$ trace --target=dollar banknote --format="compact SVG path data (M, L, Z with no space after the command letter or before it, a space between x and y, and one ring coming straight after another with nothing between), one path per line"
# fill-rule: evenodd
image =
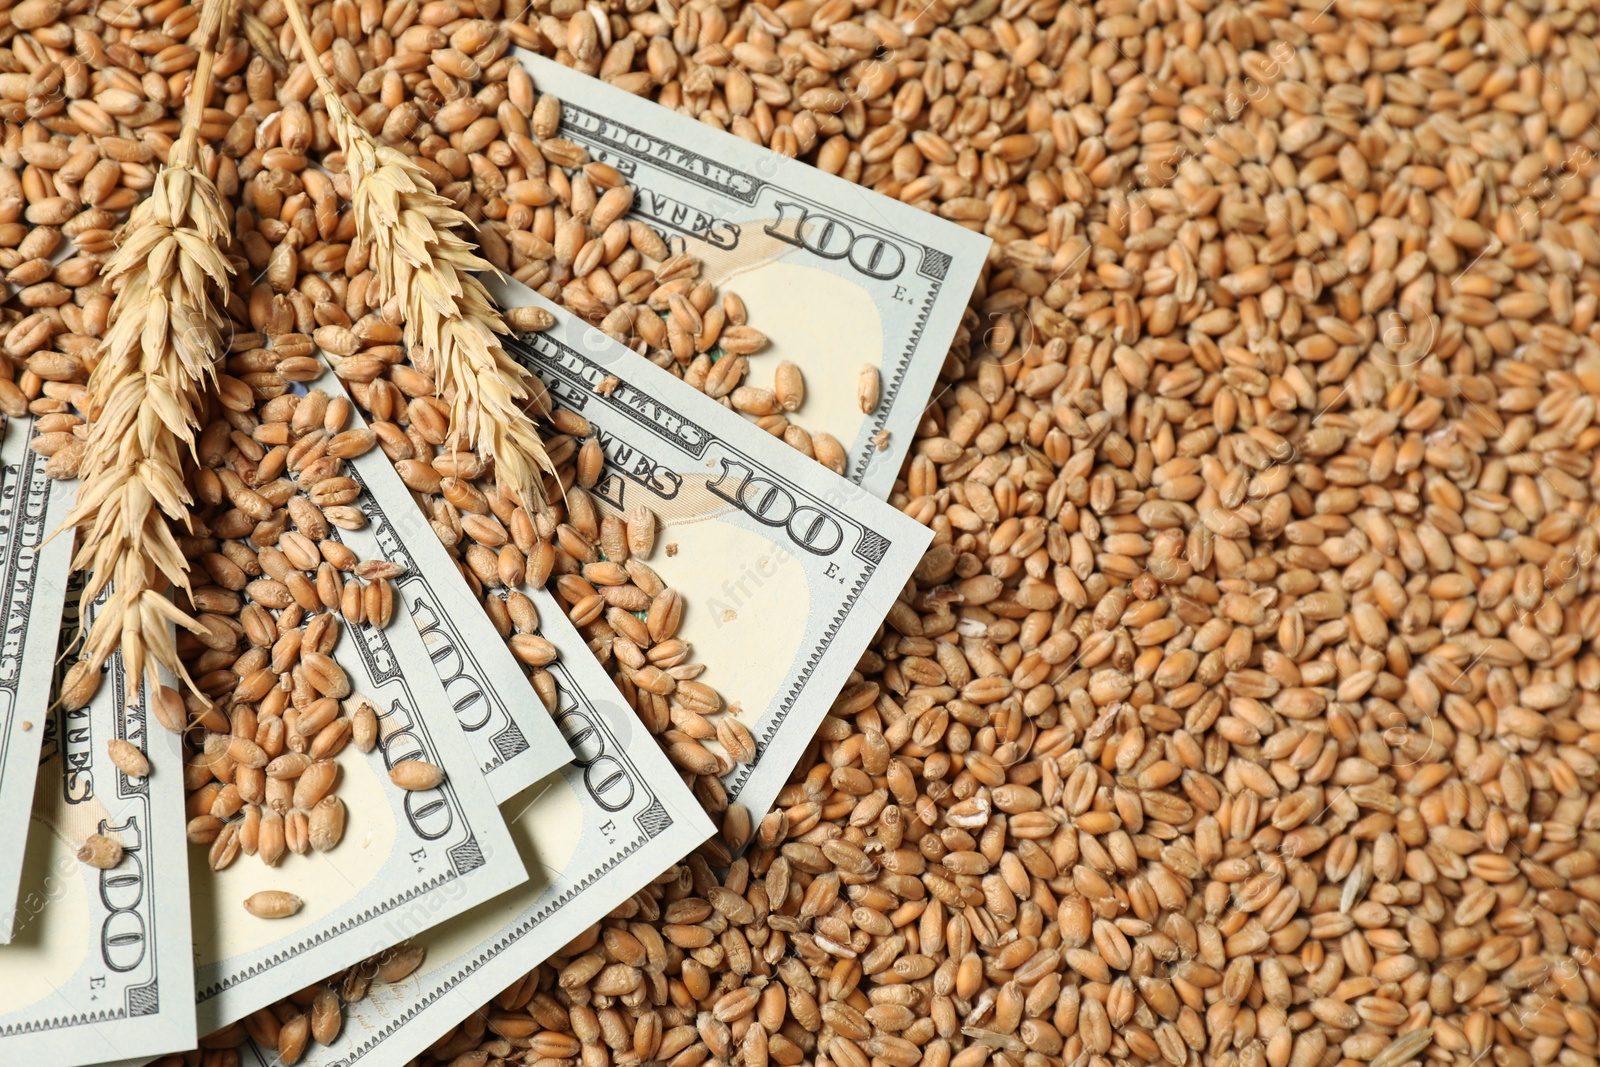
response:
M564 645L576 641L580 647L553 665L561 695L556 720L575 757L572 763L505 802L501 807L531 881L413 939L426 950L418 971L396 984L375 983L365 999L346 1005L343 1030L333 1046L308 1046L302 1065L403 1064L691 851L712 832L711 824L688 789L649 738L565 618L552 606L543 616L545 637ZM275 1050L255 1050L263 1067L275 1063Z
M348 812L343 842L329 851L289 857L274 869L245 856L219 873L200 863L191 881L194 899L196 1002L201 1033L208 1033L354 963L401 942L525 882L528 876L420 631L401 619L384 628L346 626L333 656L349 676L353 701L370 700L378 716L379 742L365 756L350 745L339 758L343 776L339 791ZM356 501L370 521L364 529L337 533L360 559L384 559L393 548L380 531L396 529L409 500L381 504L368 489ZM241 902L260 890L286 890L305 901L301 910L289 918L259 919L246 911ZM390 782L389 768L408 760L426 761L444 769L444 781L433 789L403 791ZM461 580L453 567L421 575L430 585ZM463 609L482 615L478 604Z
M24 854L23 844L33 806L35 781L57 651L62 608L72 553L71 531L51 539L73 502L74 485L49 478L45 471L46 457L30 449L35 420L30 417L6 421L0 443L0 588L3 592L5 627L0 652L0 840L16 847L0 848L0 944L11 940Z
M803 404L788 418L810 432L829 431L846 449L848 479L885 499L905 458L992 242L980 234L682 115L525 50L513 51L540 91L554 93L561 101L560 135L582 146L591 158L617 168L635 193L630 216L655 228L675 251L687 251L702 260L701 278L742 298L751 323L772 342L751 360L746 383L771 388L778 363L792 360L809 383ZM861 402L857 387L867 367L876 375L876 398Z
M301 1064L404 1063L435 1039L697 846L713 828L687 787L648 738L553 597L542 589L528 588L540 615L540 633L562 653L548 668L557 683L558 707L549 714L520 675L506 692L519 715L530 706L552 729L558 769L517 792L500 806L530 881L410 939L426 950L421 968L399 983L375 983L365 999L346 1006L344 1028L334 1046L310 1045ZM415 561L430 576L460 577L405 487L380 454L371 453L355 464L371 501L372 530L391 561ZM464 639L479 649L505 646L491 626L487 633L463 628ZM444 609L460 620L487 617L478 604L449 602ZM276 1063L276 1050L249 1049L243 1063ZM435 603L444 593L423 591L420 602ZM325 379L313 384L331 392L340 386Z
M769 807L931 540L931 530L816 464L702 394L514 281L484 279L502 307L536 305L548 309L558 320L548 332L510 336L505 350L542 380L556 403L585 417L602 444L607 464L592 493L602 512L624 516L641 504L661 525L650 565L684 600L679 636L707 668L701 680L716 689L755 740L755 761L734 766L722 779L730 801L742 802L757 820Z
M161 728L149 706L148 689L125 708L129 684L119 653L109 661L97 693L85 709L55 710L39 723L44 741L25 846L18 837L15 848L25 856L13 940L0 949L0 1053L15 1062L66 1067L134 1056L147 1058L193 1047L196 1040L189 884L187 880L182 747L178 736ZM123 739L143 750L152 768L147 778L129 778L109 757L109 741ZM105 870L80 861L77 850L95 833L121 845L121 860ZM81 611L76 582L61 617L63 644L70 644L92 619L93 607Z
M394 582L395 591L418 628L457 720L497 802L504 800L571 760L571 755L553 721L532 689L524 669L513 656L385 455L376 448L353 461L354 475L380 503L372 519L371 534L380 556L406 568ZM330 370L311 385L333 396L349 394Z

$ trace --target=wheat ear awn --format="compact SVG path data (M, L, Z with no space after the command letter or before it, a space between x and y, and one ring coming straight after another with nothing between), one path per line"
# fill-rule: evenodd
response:
M132 210L120 247L106 264L105 275L116 292L98 362L88 382L90 421L77 501L65 523L84 530L74 567L91 573L85 593L92 600L110 583L113 591L89 630L83 655L96 669L120 648L129 677L128 703L137 700L140 678L148 676L154 690L158 664L192 685L179 660L170 623L199 631L199 625L165 596L166 585L188 588L187 564L168 521L188 522L190 498L184 483L181 446L192 446L208 388L215 386L222 346L223 304L231 268L221 249L229 232L221 198L201 163L199 129L210 87L215 44L224 6L222 0L207 0L202 22L201 43L184 129L147 197Z
M286 7L294 32L321 91L336 139L345 153L358 241L368 244L379 304L399 301L407 350L419 369L434 378L450 407L449 450L464 442L493 466L498 487L514 492L526 506L543 508L545 502L539 470L556 473L523 404L543 390L503 349L497 336L510 331L488 294L472 272L493 269L463 236L471 224L469 218L438 192L424 172L405 154L376 140L347 109L321 63L298 0L287 0Z

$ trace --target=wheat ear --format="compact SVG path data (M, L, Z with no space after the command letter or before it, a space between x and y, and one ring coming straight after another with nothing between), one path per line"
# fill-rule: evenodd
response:
M444 196L409 156L375 139L351 114L321 64L298 0L286 0L286 9L300 47L322 93L333 132L345 155L358 240L368 245L379 305L397 298L404 323L404 339L413 363L433 380L450 407L449 449L453 450L463 441L493 467L498 488L514 492L525 506L543 508L545 502L539 471L557 474L522 403L538 390L529 373L505 352L498 337L510 330L474 272L493 269L464 237L472 222Z
M182 446L193 447L207 388L214 387L222 349L223 307L231 268L220 249L229 234L222 200L200 161L200 129L225 0L205 0L200 48L183 131L147 197L133 208L119 248L106 264L104 274L116 292L98 362L88 381L89 424L77 500L65 523L84 531L73 568L91 572L84 595L93 600L110 581L113 590L85 639L84 656L96 669L120 648L130 682L126 700L136 701L141 677L156 688L158 664L193 685L179 659L171 623L199 632L202 627L170 601L163 590L169 585L188 589L187 565L168 520L188 522L191 499L184 485Z

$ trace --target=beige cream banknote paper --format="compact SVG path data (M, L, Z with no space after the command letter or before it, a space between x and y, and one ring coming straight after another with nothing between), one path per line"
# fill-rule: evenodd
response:
M819 466L674 377L515 282L484 279L502 307L539 305L557 317L550 331L507 338L505 350L542 380L557 404L584 416L603 446L607 464L592 493L602 512L624 515L641 504L661 523L650 565L685 601L678 637L691 644L694 661L707 666L700 680L717 690L757 743L754 763L729 765L722 779L730 800L745 804L756 820L766 812L932 538L929 530L877 498Z
M24 861L13 940L0 949L0 1056L12 1063L71 1067L131 1056L151 1057L194 1047L196 1036L181 748L179 737L160 727L144 696L126 709L127 685L119 653L108 663L100 687L88 707L72 712L57 710L37 723L44 740L26 843L15 839ZM144 750L153 769L147 779L128 778L109 759L108 742L117 737ZM116 841L123 849L120 862L107 870L86 865L75 855L86 837L97 833ZM61 615L63 642L70 643L79 635L79 583Z
M713 832L708 819L559 611L552 602L542 615L544 635L568 652L574 640L580 645L553 665L561 698L556 720L575 757L572 763L501 805L531 881L419 936L414 940L427 950L421 968L395 984L375 983L365 1000L347 1006L342 1034L333 1045L308 1048L303 1067L363 1064L402 1064L684 856ZM243 1063L274 1064L274 1050L253 1050Z
M617 167L635 193L631 216L652 226L678 251L687 251L703 261L701 277L743 299L751 324L770 339L769 345L751 358L746 384L771 388L779 362L794 361L807 381L805 400L788 418L809 432L828 431L846 448L848 479L885 499L907 454L992 243L987 237L657 105L520 48L513 51L541 92L555 93L562 105L561 135L584 147L591 158ZM863 369L871 367L879 377L878 398L863 412L857 389Z
M62 608L72 556L72 532L51 538L71 506L75 485L50 478L45 472L46 456L29 449L35 421L32 417L6 421L0 446L0 587L5 621L0 640L0 842L13 847L0 847L0 943L9 942L17 909L17 898L34 795L34 787L59 638Z
M344 776L338 792L348 811L343 841L329 852L288 857L275 869L245 856L221 873L208 871L201 856L193 878L196 992L200 1030L207 1033L526 882L527 873L419 630L401 619L382 629L346 626L332 655L350 677L353 699L369 699L378 714L379 744L366 756L350 746L338 757ZM337 535L362 559L386 558L379 531L394 527L396 507L374 499L369 489L356 502L370 521L361 531L340 530ZM304 899L304 909L288 919L259 919L243 910L244 898L265 889L284 889ZM433 789L407 792L390 783L388 769L403 760L423 760L444 768L445 780ZM428 578L460 580L453 569Z
M375 449L353 461L354 474L379 504L373 515L371 535L381 557L406 568L393 582L397 594L418 628L453 711L497 802L504 801L571 760L571 755L553 720L533 691L525 671L511 653L384 453ZM349 395L331 370L311 384L332 396Z

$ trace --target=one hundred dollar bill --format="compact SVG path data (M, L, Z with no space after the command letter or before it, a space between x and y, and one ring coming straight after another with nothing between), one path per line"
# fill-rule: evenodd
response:
M0 642L0 840L15 847L0 848L0 944L11 939L24 853L23 844L33 806L35 782L60 632L61 614L72 554L72 534L68 530L51 539L72 504L74 485L49 478L45 471L46 457L28 448L35 422L32 417L7 421L0 444L0 588L3 592L5 627Z
M771 388L777 363L791 359L809 383L806 400L790 420L810 431L829 431L847 452L847 478L885 499L906 456L992 242L978 233L701 123L525 50L513 51L540 90L554 93L562 103L560 133L623 174L635 194L630 216L655 228L675 251L687 251L702 260L702 278L738 294L748 309L750 323L772 342L751 360L746 383ZM880 381L876 403L863 413L856 386L865 366L876 367Z
M507 337L505 350L542 380L557 404L583 415L599 438L608 462L592 493L601 511L624 516L641 504L661 523L649 564L685 601L679 636L707 668L701 680L716 689L755 739L755 762L735 766L722 780L730 801L743 803L757 820L766 812L931 540L931 531L890 506L821 467L595 329L515 282L484 278L500 306L538 305L558 320L550 331Z
M128 687L139 681L124 675L120 653L110 659L96 695L85 709L53 712L39 724L44 736L29 833L14 846L25 858L13 941L0 949L0 1053L12 1062L70 1067L132 1056L148 1058L194 1047L196 1032L184 807L183 756L180 738L158 725L146 690L125 709ZM111 762L107 744L116 737L143 749L153 769L146 779L129 778ZM76 851L96 832L117 842L124 850L117 865L103 870L80 861ZM80 601L74 593L62 614L64 644L79 634ZM93 614L83 611L83 630Z
M411 939L427 950L420 970L399 983L375 983L365 999L347 1006L341 1038L332 1046L311 1045L302 1064L406 1062L459 1021L693 849L712 832L712 826L686 786L642 730L579 635L548 591L526 589L539 611L542 634L562 655L547 668L556 679L559 705L551 716L520 675L507 689L519 715L528 707L552 728L562 768L523 789L500 805L531 881ZM402 549L386 548L388 559L413 558L429 574L455 575L455 568L402 483L380 454L371 453L355 464L374 503L373 525L382 541L392 529ZM474 646L505 646L491 625L487 633L463 631ZM276 1050L249 1050L241 1062L273 1064ZM467 602L456 615L488 620L480 605Z
M560 702L556 720L575 756L574 761L501 805L531 881L413 939L427 950L421 968L397 984L374 983L366 999L346 1006L343 1030L333 1046L309 1046L302 1065L404 1064L460 1021L690 852L713 831L709 820L560 612L543 614L545 637L558 642L556 631L580 645L550 668L558 675ZM275 1062L275 1050L254 1050L263 1067Z
M353 461L354 475L380 503L372 517L371 532L381 557L405 567L405 572L393 581L394 589L418 628L457 719L497 802L503 801L568 762L572 757L556 726L531 687L524 669L515 659L384 453L375 449ZM348 394L330 370L311 385L333 396Z
M289 857L276 869L244 856L221 872L211 872L200 859L191 884L194 898L196 997L200 1031L207 1034L337 971L407 939L527 881L527 873L418 628L399 620L384 628L346 626L332 655L349 676L353 699L369 699L378 715L379 743L364 756L351 745L339 756L343 776L338 794L348 810L343 841L329 852ZM356 502L370 519L365 529L337 534L362 559L381 559L394 546L385 544L379 531L395 528L397 504L383 505L367 490ZM389 781L389 769L402 760L424 760L445 769L445 780L433 789L404 792ZM256 891L282 889L303 898L304 908L290 918L257 919L241 903ZM460 579L453 567L444 574L424 577Z

